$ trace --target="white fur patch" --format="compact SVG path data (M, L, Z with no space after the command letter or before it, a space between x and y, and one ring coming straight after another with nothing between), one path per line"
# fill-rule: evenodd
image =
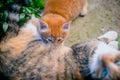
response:
M89 65L91 73L95 71L100 67L101 63L101 60L100 62L102 55L106 54L110 55L109 54L113 56L115 56L118 52L119 54L119 51L115 49L110 46L109 47L106 43L100 42L96 50L95 49L95 54L93 56L90 61L91 61Z
M25 26L26 27L24 27L20 30L25 31L32 31L33 35L32 33L31 35L38 37L36 38L40 38L40 35L37 29L37 26L33 24L31 20L27 22Z
M113 41L117 39L118 35L119 34L115 31L109 31L107 32L103 35L97 38L99 39L106 38L110 41Z
M113 48L117 49L118 50L119 49L118 42L119 41L112 41L107 45L110 46Z

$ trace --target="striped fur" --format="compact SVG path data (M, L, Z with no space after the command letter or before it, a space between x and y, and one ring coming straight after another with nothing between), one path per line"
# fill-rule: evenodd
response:
M17 36L13 38L11 38L5 42L4 41L0 42L0 71L6 75L4 76L8 76L10 80L82 80L78 69L78 65L75 63L76 61L73 56L72 51L71 49L65 47L59 46L49 46L44 45L42 40L37 31L37 27L30 24L34 21L29 20L27 24L21 28Z
M103 80L111 79L111 78L115 80L120 79L119 74L120 74L118 71L120 70L119 66L116 65L115 62L120 60L120 55L119 51L115 50L114 48L110 48L106 43L102 42L99 40L93 40L86 42L81 43L74 45L70 48L63 46L48 45L44 45L40 35L39 36L39 32L37 30L37 23L34 21L37 21L33 19L29 21L20 29L20 30L17 36L13 38L7 39L5 42L4 40L0 42L0 71L5 74L5 76L9 77L10 80L85 80L87 76L92 75L91 78L100 78L100 74L104 67L108 68L110 72ZM114 74L115 72L116 74L116 75Z
M90 80L94 79L95 78L100 78L99 75L95 75L101 72L104 67L105 64L106 66L110 72L106 78L100 80L111 80L111 78L115 80L120 79L119 74L120 74L118 71L120 70L119 66L116 65L114 61L119 61L120 59L120 55L118 52L120 51L118 51L113 48L108 48L107 44L102 42L99 40L93 40L81 43L74 45L70 48L63 46L47 45L47 46L43 44L43 42L40 37L34 22L32 19L21 28L17 36L8 40L0 42L0 71L11 80L83 80L87 79L85 80L91 79ZM91 77L92 79L88 78L86 79L86 77L89 77L89 75L93 75ZM103 50L109 50L107 51L111 53L107 53ZM111 56L115 53L116 54L115 56ZM106 45L107 47L100 47ZM99 64L99 62L102 63L104 63L104 65L103 64ZM34 25L30 24L33 23ZM114 74L115 72L116 74L116 75ZM112 62L111 60L112 58Z
M118 65L120 62L120 51L119 51L116 49L110 46L105 43L98 40L93 40L91 41L86 42L79 44L73 45L72 48L74 52L73 53L77 56L75 56L79 65L80 72L83 77L85 76L92 75L92 78L99 80L99 79L102 80L120 80L120 71L119 73L120 69L120 65ZM102 75L104 69L107 69L109 72L104 77L100 76Z
M21 5L17 3L13 3L15 4L12 4L9 10L8 19L8 23L9 27L16 28L19 28L18 21L19 23L19 17L20 15L19 14L21 6ZM16 30L17 30L18 29L16 29Z
M0 71L11 80L84 80L86 76L90 75L91 73L92 77L99 78L100 70L101 72L105 65L109 70L110 72L107 77L101 80L111 80L111 79L115 80L119 80L120 78L119 76L120 74L118 71L120 71L120 67L115 64L115 62L120 60L120 55L119 51L115 50L115 51L107 46L106 44L98 40L94 40L74 45L70 48L63 46L47 45L47 46L43 44L43 42L37 30L37 26L36 22L33 21L35 20L30 20L21 28L17 36L13 38L14 37L10 37L10 39L7 39L0 42ZM104 50L108 50L108 53L104 52ZM104 45L108 47L101 47L101 45L104 46ZM102 63L104 64L99 64L99 62ZM113 56L114 52L116 54ZM9 37L7 34L6 37Z

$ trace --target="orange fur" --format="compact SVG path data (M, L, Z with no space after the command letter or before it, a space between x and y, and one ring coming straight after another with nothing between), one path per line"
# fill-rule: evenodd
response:
M33 33L31 29L27 30L23 30L21 29L18 35L18 36L15 37L10 39L6 42L4 42L4 41L0 43L0 50L4 52L8 50L10 50L11 54L12 53L11 57L15 57L20 54L21 51L23 51L29 42L36 39L34 35L33 37ZM35 22L34 23L35 25ZM27 24L27 23L26 22L26 24ZM25 24L25 26L26 26L26 25ZM23 29L24 29L24 28L23 27ZM31 35L30 36L30 34L31 34Z
M40 19L47 24L49 28L49 29L50 30L42 35L45 36L51 35L54 39L55 40L59 37L63 37L61 38L65 39L66 35L67 37L68 31L66 32L62 30L63 23L64 24L70 21L71 21L76 18L79 14L85 15L87 12L87 0L47 0L46 3L42 18Z
M30 33L23 34L19 33L22 34L18 36L9 40L8 42L2 45L3 44L0 45L1 51L7 51L9 48L10 50L13 55L11 56L16 57L18 55L19 55L20 52L24 50L24 49L28 43L29 41L33 40L32 36L29 35ZM14 49L14 50L13 51L13 49Z
M67 21L73 20L76 16L77 17L82 11L83 13L84 8L88 7L87 6L87 0L47 0L45 7L44 14L44 16L51 13L56 14L57 14L64 17L66 20ZM86 10L87 12L87 9Z
M60 36L64 38L66 38L64 37L68 34L66 32L62 31L61 27L64 22L65 24L65 19L61 16L53 14L49 14L49 15L44 16L40 19L46 22L49 26L48 26L50 30L49 31L48 33L41 33L45 36L52 35L53 38L56 39L58 39L56 38Z

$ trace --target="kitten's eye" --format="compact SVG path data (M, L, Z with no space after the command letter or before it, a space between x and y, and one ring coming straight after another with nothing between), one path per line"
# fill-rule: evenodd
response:
M51 37L47 39L48 42L52 42L53 44L53 37L52 39Z
M120 66L120 61L115 61L115 64L119 66Z

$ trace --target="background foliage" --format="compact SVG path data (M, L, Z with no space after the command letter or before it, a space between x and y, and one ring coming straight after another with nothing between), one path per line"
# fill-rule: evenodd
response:
M118 47L120 51L120 35L117 40L118 40Z
M11 5L17 2L18 3L22 4L22 5L19 12L19 20L18 25L21 26L25 23L25 21L29 20L30 19L32 14L36 15L34 16L36 17L40 17L40 13L39 15L41 9L45 8L44 7L45 0L0 0L0 36L7 31L8 27L9 27L7 22L8 20L9 10Z

